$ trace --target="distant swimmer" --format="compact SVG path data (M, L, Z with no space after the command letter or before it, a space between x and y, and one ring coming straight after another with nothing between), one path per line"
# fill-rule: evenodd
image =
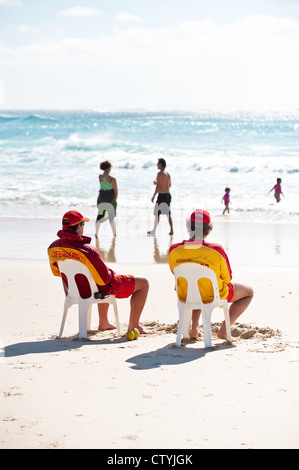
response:
M225 208L223 212L223 215L227 210L228 214L230 212L229 208L230 200L230 188L226 187L228 188L225 188L225 193L221 201L222 202L224 202Z
M156 230L159 222L160 215L163 214L167 215L170 228L170 235L174 234L173 233L173 225L170 208L171 199L171 195L169 191L171 186L171 178L169 173L165 170L166 166L166 162L162 157L158 161L157 166L159 170L155 183L156 187L154 194L151 200L153 203L155 198L156 194L158 194L154 210L155 220L153 229L146 234L151 235L155 235Z
M270 192L274 190L274 196L276 200L277 203L280 202L281 198L281 193L284 197L283 191L282 193L281 185L282 181L281 178L277 178L277 182L273 187L268 193L269 195L270 193Z

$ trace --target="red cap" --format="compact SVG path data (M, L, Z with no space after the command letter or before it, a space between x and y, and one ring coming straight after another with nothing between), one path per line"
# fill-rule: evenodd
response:
M82 214L75 210L73 210L64 214L62 221L63 228L68 228L68 227L76 225L83 221L84 221L88 222L90 219L82 216Z
M191 214L190 219L192 222L201 223L209 223L211 222L211 218L209 212L206 211L201 209L197 209Z

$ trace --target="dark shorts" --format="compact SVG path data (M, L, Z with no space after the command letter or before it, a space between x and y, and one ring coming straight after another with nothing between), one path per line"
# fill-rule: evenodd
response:
M116 199L114 189L110 189L112 190L100 190L99 195L97 201L98 212L97 221L101 221L102 219L106 220L108 216L110 222L112 222L116 215L117 202Z
M170 207L171 201L171 194L169 193L159 193L156 202L154 210L154 215L156 216L160 216L161 214L166 215L171 215Z
M228 293L227 298L226 298L228 302L231 302L235 294L235 289L232 283L230 283L227 285L228 289Z
M100 190L98 196L97 201L97 205L104 202L111 202L115 196L114 188L110 190Z

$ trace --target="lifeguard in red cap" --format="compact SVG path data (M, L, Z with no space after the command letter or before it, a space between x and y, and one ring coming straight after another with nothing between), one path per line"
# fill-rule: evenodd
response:
M63 216L62 223L62 230L59 230L57 234L59 238L48 247L48 254L53 275L60 276L60 272L58 267L57 262L67 259L74 259L86 265L90 271L97 285L99 290L109 294L114 294L118 299L131 297L131 308L129 320L128 329L137 328L141 334L147 333L139 324L140 317L146 301L149 287L147 279L143 278L135 277L131 275L118 275L105 264L96 248L90 245L91 238L83 235L85 222L90 220L74 209L68 212ZM99 318L99 330L113 329L116 327L108 322L108 310L109 304L102 303L98 304Z
M208 243L204 240L213 228L209 212L201 209L196 209L191 215L187 222L187 227L189 234L189 239L171 246L169 250L169 265L172 271L178 265L185 262L192 262L201 264L210 268L216 273L218 282L220 297L227 300L232 303L229 309L230 315L230 323L233 324L249 305L253 297L253 292L252 288L244 285L231 282L232 278L232 272L228 258L222 246L215 243ZM211 286L209 280L201 280L201 293L203 301L209 302L213 300L213 295L211 291ZM201 310L193 310L190 338L198 338L198 327L200 314ZM185 301L187 293L187 285L185 279L178 279L178 295L181 300ZM227 340L226 335L225 323L223 322L218 333L218 338Z

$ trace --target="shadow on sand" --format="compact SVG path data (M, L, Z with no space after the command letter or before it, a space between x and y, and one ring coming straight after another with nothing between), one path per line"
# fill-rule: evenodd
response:
M227 343L223 343L206 349L202 346L196 347L188 347L188 345L183 345L179 348L175 346L175 342L151 352L139 354L127 360L126 362L134 364L130 368L137 370L151 369L158 368L164 365L177 365L201 359L208 354L222 351L227 349L231 349L235 347L233 344Z
M180 348L176 347L174 343L169 343L161 348L148 352L136 355L126 360L127 363L132 364L131 368L135 370L143 370L159 368L164 365L177 365L201 359L209 354L233 348L235 347L233 344L227 343L216 345L211 348L206 349L201 345L190 347L186 344L182 344ZM5 346L4 351L4 358L10 358L34 354L50 354L62 352L68 350L77 350L84 346L107 345L128 343L126 336L116 337L112 337L88 340L79 340L77 336L59 339L55 338L38 341L21 342Z
M43 354L56 353L68 350L75 350L79 349L83 346L108 345L114 343L122 343L127 342L126 337L115 337L99 339L85 340L79 340L77 335L73 337L63 338L60 339L56 338L38 341L31 341L12 344L4 347L4 356L7 358L27 355L32 354Z

